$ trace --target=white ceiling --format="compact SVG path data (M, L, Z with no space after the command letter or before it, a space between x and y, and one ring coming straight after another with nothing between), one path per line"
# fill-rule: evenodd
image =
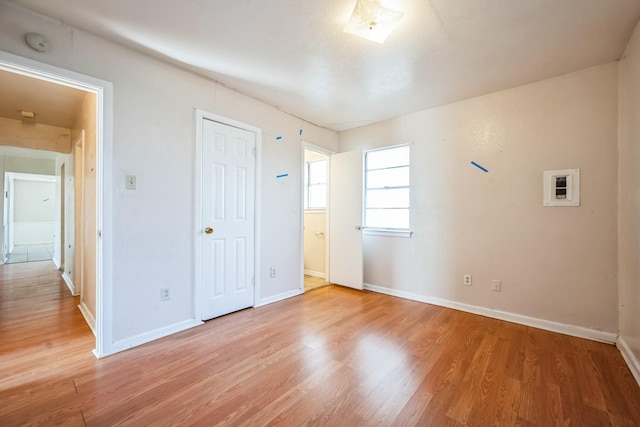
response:
M640 15L640 0L381 0L384 5L406 11L399 26L382 46L342 32L355 4L355 0L102 0L12 0L20 5L116 42L188 68L316 124L339 131L570 72L619 59Z

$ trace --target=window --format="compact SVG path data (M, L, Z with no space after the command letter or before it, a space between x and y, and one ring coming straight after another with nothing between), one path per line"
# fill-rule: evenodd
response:
M409 145L404 145L387 148L372 150L365 152L365 201L364 218L365 228L370 228L396 230L409 230L410 188L410 150Z
M304 209L326 209L327 185L327 160L317 160L313 161L305 162L304 185Z

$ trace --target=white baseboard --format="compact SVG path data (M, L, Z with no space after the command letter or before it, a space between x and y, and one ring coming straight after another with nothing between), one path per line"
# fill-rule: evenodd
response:
M631 350L627 344L623 337L619 337L616 344L629 368L633 375L639 386L640 384L640 362Z
M70 292L72 296L78 296L79 292L76 290L74 285L71 279L66 273L62 273L61 276L62 277Z
M304 275L313 276L311 277L316 277L324 279L326 278L326 274L321 272L311 271L313 270L307 270L305 268L304 272Z
M95 336L97 336L96 331L96 323L95 318L88 308L84 302L81 302L78 306L78 307L84 318L94 335Z
M289 291L269 297L261 299L260 302L255 305L255 307L259 307L289 298L303 294L305 292L301 289L296 289Z
M183 321L134 336L113 342L103 353L99 355L94 351L97 358L105 357L134 347L139 346L158 339L204 324L202 321L192 319L188 319Z
M435 305L441 306L488 317L559 333L611 344L616 344L617 333L602 331L599 330L540 319L503 311L438 298L425 296L409 292L397 290L369 284L364 284L364 289L376 292Z

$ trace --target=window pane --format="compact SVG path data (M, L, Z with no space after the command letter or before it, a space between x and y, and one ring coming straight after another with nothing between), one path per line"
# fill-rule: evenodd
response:
M327 164L326 160L322 160L309 163L309 184L315 184L326 183L327 179Z
M404 167L389 169L384 169L366 172L366 180L367 188L381 188L388 187L409 186L410 178L409 174L410 174L408 166Z
M367 170L409 165L409 145L386 149L367 152L366 165Z
M326 206L326 184L319 185L313 185L308 187L308 209L324 209Z
M365 226L371 228L386 228L409 229L409 209L367 209L365 213L366 215L365 222L366 222Z
M366 209L375 208L393 208L391 207L405 208L409 208L409 188L402 188L398 189L368 190L366 198Z

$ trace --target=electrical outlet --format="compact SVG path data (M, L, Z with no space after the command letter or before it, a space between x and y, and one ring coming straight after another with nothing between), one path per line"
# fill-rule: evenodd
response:
M270 278L276 278L277 274L276 269L275 267L270 267Z
M499 280L492 280L492 291L499 292L501 292L501 281Z
M472 284L472 276L469 274L465 274L464 277L464 285L469 286L473 285Z
M161 298L160 296L161 301L165 301L170 299L170 288L161 288Z

